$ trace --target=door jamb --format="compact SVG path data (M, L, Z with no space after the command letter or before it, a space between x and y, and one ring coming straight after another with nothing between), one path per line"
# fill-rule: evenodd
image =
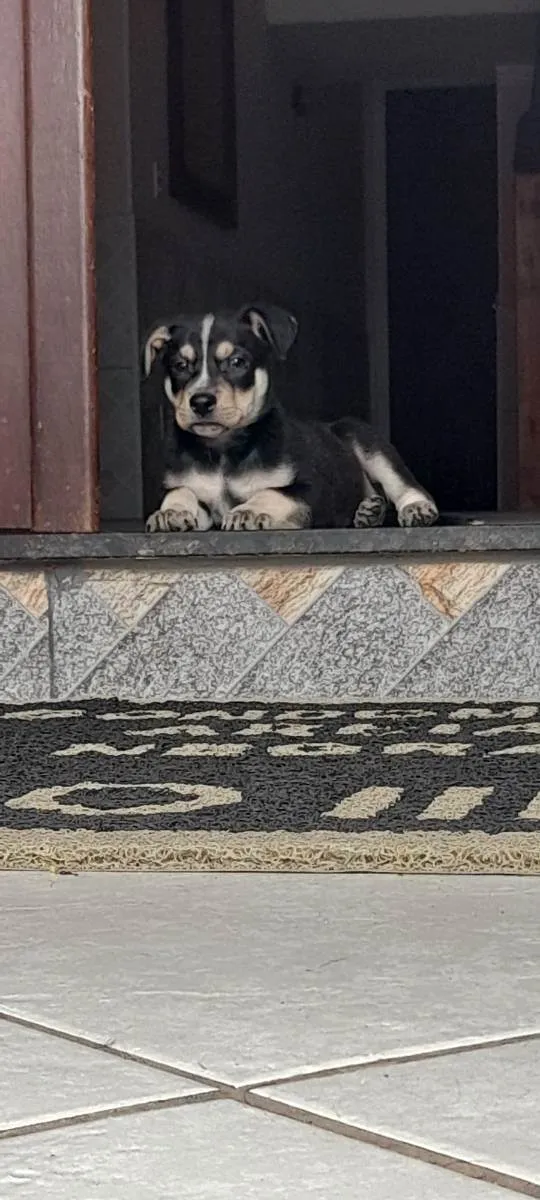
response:
M386 94L392 90L468 87L462 76L429 79L409 75L390 80L376 79L364 91L364 162L366 297L366 318L369 356L371 421L384 436L390 436L390 401L386 154ZM507 262L509 237L507 223L508 194L514 195L513 148L508 152L508 127L502 127L500 111L497 117L499 145L499 238L500 274L497 304L497 417L498 507L504 510L516 507L517 483L517 418L512 422L512 406L517 405L517 378L515 362L515 326L512 346L512 317L508 315L508 282L502 278L503 262ZM505 65L497 68L496 79L483 81L487 85L499 82L505 75L522 81L532 79L532 65ZM513 226L514 210L512 205L511 218ZM509 437L510 426L515 434ZM483 86L479 80L474 85Z

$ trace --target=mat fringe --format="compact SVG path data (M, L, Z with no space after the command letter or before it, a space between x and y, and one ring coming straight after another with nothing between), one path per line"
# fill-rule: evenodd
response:
M87 831L0 830L0 870L47 870L55 874L84 871L227 872L349 872L415 874L454 873L540 875L540 835L535 833L504 833L496 835L481 833L382 833L348 834L304 833L148 832L108 833Z

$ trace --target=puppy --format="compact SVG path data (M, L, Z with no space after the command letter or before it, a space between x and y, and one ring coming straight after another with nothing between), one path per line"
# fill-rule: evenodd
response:
M287 312L265 304L253 304L233 313L208 314L197 318L181 316L153 328L143 346L143 374L148 377L158 359L164 367L164 390L169 402L166 418L167 434L163 484L165 493L160 509L147 519L147 531L236 530L366 527L383 525L389 502L395 506L400 526L431 525L439 515L434 501L417 483L393 447L378 438L368 425L351 418L331 423L300 421L289 415L280 405L272 381L273 362L285 359L297 335L297 321Z

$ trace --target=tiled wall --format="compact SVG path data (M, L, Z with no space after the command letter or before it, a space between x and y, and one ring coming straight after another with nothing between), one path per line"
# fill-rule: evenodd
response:
M455 562L428 566L386 565L233 569L142 564L124 567L1 570L0 575L0 700L11 701L117 696L134 699L248 697L271 699L397 698L460 699L538 699L540 692L540 562L514 564Z

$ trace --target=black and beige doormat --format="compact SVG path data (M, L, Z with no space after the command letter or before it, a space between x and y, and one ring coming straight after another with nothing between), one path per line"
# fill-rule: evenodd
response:
M87 870L216 870L540 873L540 704L358 703L354 704L177 702L146 705L112 701L84 701L31 707L0 706L0 866L12 869L45 869L60 873Z

